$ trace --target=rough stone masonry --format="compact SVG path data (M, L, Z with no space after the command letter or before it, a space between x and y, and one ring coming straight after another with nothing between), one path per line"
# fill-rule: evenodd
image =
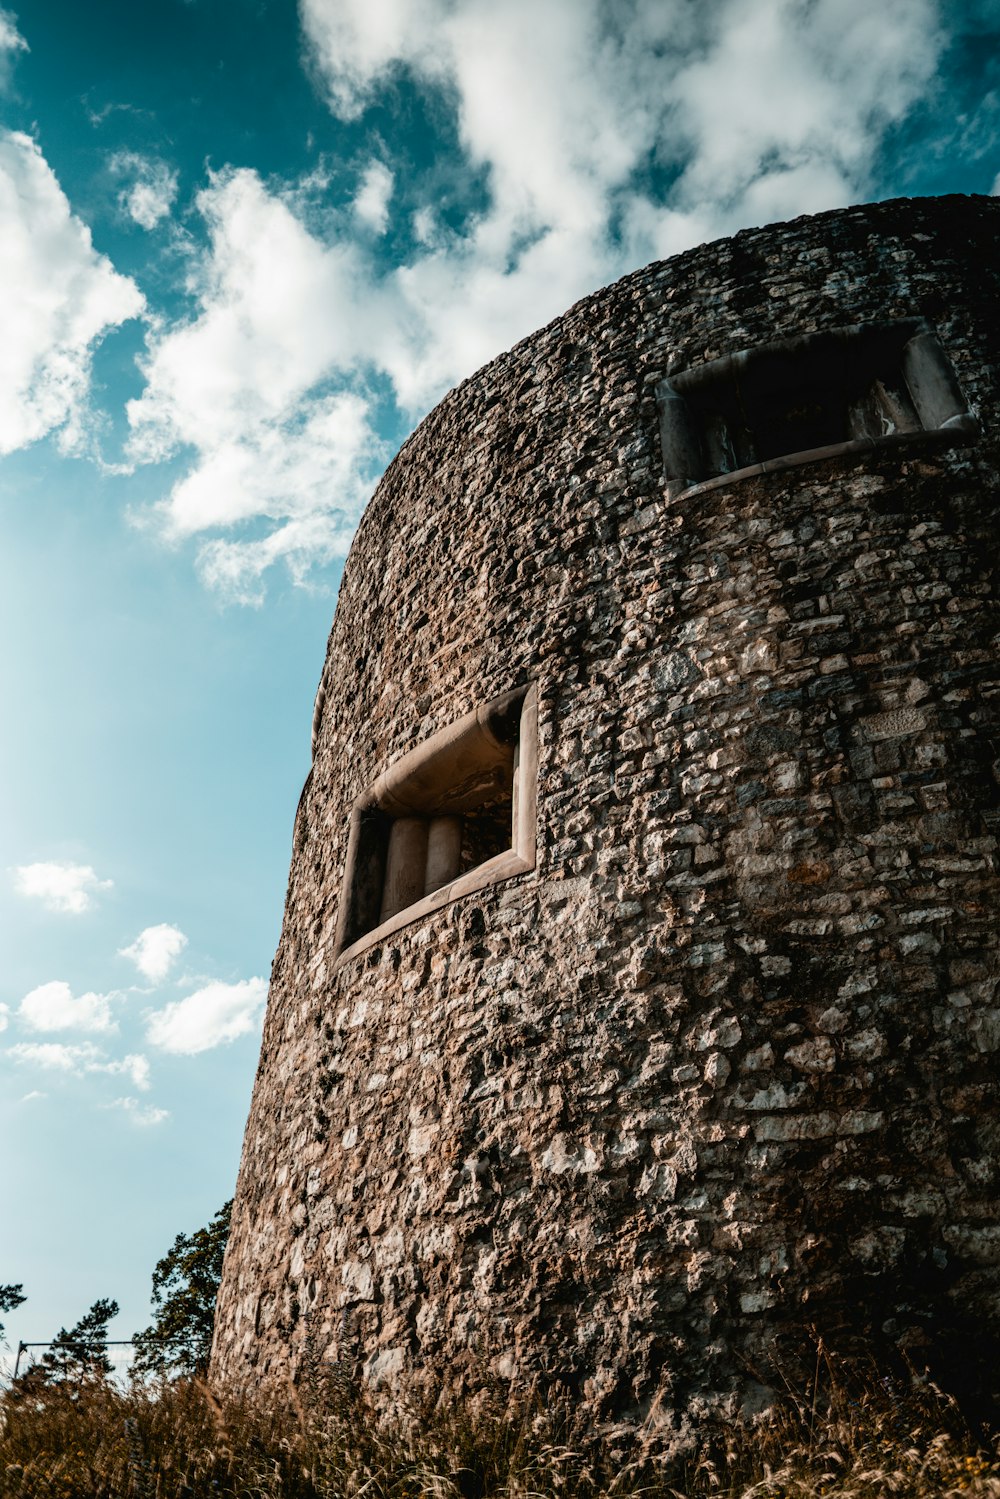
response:
M383 1390L406 1378L446 1389L561 1382L602 1418L641 1415L656 1393L678 1419L707 1398L745 1399L812 1330L840 1349L881 1340L946 1367L989 1365L1000 1327L997 665L998 199L952 197L854 208L742 233L637 272L585 300L449 393L404 445L372 497L347 562L317 702L314 762L296 816L291 873L219 1302L212 1369L217 1379L267 1384L330 1361Z

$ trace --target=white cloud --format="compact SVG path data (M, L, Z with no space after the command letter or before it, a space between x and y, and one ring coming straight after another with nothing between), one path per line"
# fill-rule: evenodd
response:
M452 7L439 0L369 0L365 3L331 3L327 0L299 0L303 25L329 88L334 110L344 118L357 117L371 93L373 83L397 58L432 60L429 44L435 30L439 31L443 15Z
M902 118L931 78L942 41L936 25L937 6L929 0L889 0L875 8L865 0L731 0L717 11L708 52L684 67L674 83L674 99L695 145L677 189L681 200L694 204L721 203L727 210L749 204L748 222L760 222L760 213L785 215L843 203L866 186L876 144L886 128ZM763 198L763 209L753 210L752 190L769 178L780 188Z
M199 552L198 567L203 580L230 602L255 605L262 602L264 594L263 577L276 561L284 560L295 583L304 585L313 567L346 556L353 536L356 514L336 512L329 515L321 512L299 520L290 520L266 537L253 541L215 539L204 544ZM328 455L321 453L317 454L318 464ZM363 502L358 500L358 513Z
M30 50L26 41L17 28L17 18L15 14L5 9L0 9L0 52L7 53L13 53Z
M0 1003L0 1032L5 1031L9 1024L9 1006L4 1003Z
M266 515L278 523L262 539L209 540L199 548L198 567L205 581L236 602L255 603L261 600L260 578L273 563L283 560L296 581L303 582L312 565L347 555L357 518L369 493L369 455L378 449L368 423L366 402L358 395L344 392L306 399L273 422L260 423L204 452L202 460L176 487L159 514L166 534L176 538Z
M122 1109L135 1125L142 1127L151 1127L161 1124L170 1118L169 1111L160 1107L149 1105L144 1105L134 1097L126 1096L115 1100L105 1107Z
M143 395L129 406L131 462L154 462L188 451L192 464L152 518L168 541L196 538L204 580L242 602L259 602L266 572L280 562L302 583L313 565L343 555L382 456L372 391L390 386L400 409L414 418L461 378L588 292L639 264L751 224L864 198L884 136L930 88L944 41L935 0L722 0L700 7L687 0L360 0L299 0L310 59L337 114L357 118L381 87L405 71L452 116L460 151L441 150L426 180L380 156L369 163L347 212L310 214L306 182L279 190L245 168L217 174L196 201L208 229L208 248L191 262L196 315L150 331ZM405 262L390 266L378 240L395 212L411 226L414 244Z
M233 983L214 982L151 1015L146 1033L150 1042L168 1052L189 1055L199 1053L254 1031L259 1025L267 994L267 985L264 979L257 977Z
M412 232L417 242L422 245L430 245L434 242L437 232L436 216L433 209L427 205L423 205L414 212L412 219Z
M20 1102L25 1103L33 1102L37 1100L45 1099L48 1095L43 1091L35 1089L28 1092L22 1096Z
M143 1055L131 1054L119 1059L108 1059L107 1054L91 1042L75 1043L40 1042L36 1043L19 1043L8 1048L6 1054L20 1064L76 1076L95 1073L128 1076L136 1088L145 1091L150 1085L150 1070L148 1060Z
M53 981L35 988L22 999L18 1012L19 1018L29 1029L45 1032L72 1029L91 1031L107 1031L114 1028L109 997L95 993L87 993L75 998L69 985L62 981Z
M356 256L351 246L326 246L313 237L287 204L267 190L255 172L245 169L218 174L196 200L209 230L209 249L193 283L202 307L197 317L153 337L145 369L147 384L142 397L129 405L133 453L141 459L162 460L186 444L207 452L241 440L254 424L287 421L303 396L334 367L351 368L358 360L361 332L350 312L357 276ZM224 521L246 518L240 507L217 516Z
M142 312L143 300L134 282L116 273L108 259L94 251L88 227L76 217L36 142L19 132L1 132L0 141L0 321L5 331L0 346L0 453L9 453L55 430L65 451L83 449L88 424L87 401L93 345L110 329Z
M394 174L381 160L373 160L366 169L353 204L355 217L377 234L384 234L389 224L389 207L394 185Z
M119 151L112 156L109 164L112 172L118 177L127 179L118 196L119 205L132 220L146 230L152 230L169 215L177 196L178 186L178 172L162 159L130 151Z
M177 926L162 923L144 929L130 946L120 949L118 954L132 960L142 975L155 984L165 979L176 959L187 945L188 938Z
M109 1062L104 1066L98 1069L113 1074L122 1074L130 1078L134 1087L146 1091L150 1086L150 1067L147 1058L140 1054L130 1054L119 1060Z
M7 1049L7 1055L19 1062L48 1070L70 1073L86 1071L92 1062L104 1055L91 1042L72 1045L64 1043L19 1043Z
M303 29L337 114L355 117L394 68L405 68L455 101L460 136L470 161L489 170L492 205L482 224L510 245L514 231L573 230L583 238L605 231L614 209L651 200L634 175L657 153L685 169L667 207L701 218L698 209L710 211L719 229L750 220L739 210L743 192L762 176L812 164L829 174L831 164L854 189L864 187L881 132L904 114L930 82L942 43L935 0L886 0L877 8L862 0L726 0L701 8L675 0L471 0L300 0ZM798 211L798 199L791 193L781 211Z
M210 245L197 282L201 310L196 318L151 337L144 394L128 406L133 461L158 461L186 446L195 450L195 463L155 514L164 536L173 540L264 521L266 534L230 542L219 539L202 547L199 564L207 580L244 602L259 598L258 577L277 560L283 560L300 580L313 562L344 555L383 449L373 430L365 393L330 385L330 376L356 372L378 314L370 289L361 296L357 255L349 245L325 245L309 231L287 202L269 192L253 171L243 170L218 175L197 200L209 228Z
M14 60L19 53L29 51L28 43L18 30L16 14L0 7L0 91L5 91L9 89Z
M59 862L41 862L14 868L15 889L22 895L41 900L47 909L61 913L82 914L93 907L93 894L111 889L114 881L99 879L93 867Z
M449 371L446 350L463 324L481 328L496 353L502 326L510 339L561 310L575 293L647 259L769 217L836 205L864 193L882 136L929 87L943 42L934 0L733 0L702 7L677 0L455 0L299 0L303 29L335 112L356 117L393 70L404 68L453 103L467 161L487 172L490 207L443 256L417 257L397 278L420 333L391 370L404 401L469 371L468 358L482 353L462 341ZM658 198L643 176L655 161L681 170L673 186ZM425 334L438 348L417 368L411 367ZM626 234L615 242L616 222Z

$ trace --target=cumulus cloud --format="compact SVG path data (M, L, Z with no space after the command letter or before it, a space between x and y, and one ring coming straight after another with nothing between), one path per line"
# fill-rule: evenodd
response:
M143 229L152 230L169 215L177 196L178 186L178 172L160 158L130 151L119 151L112 156L109 163L112 174L126 180L118 195L118 203L124 213Z
M302 25L334 110L346 119L358 115L393 69L404 69L454 101L460 138L470 161L488 172L491 206L457 250L471 257L459 284L490 259L515 283L538 275L535 237L560 239L568 285L578 264L587 272L603 259L614 272L650 253L670 253L765 216L839 204L865 190L881 136L915 103L932 78L942 43L936 0L889 0L875 8L860 0L724 0L706 8L672 0L489 0L301 0ZM612 227L617 222L646 230L625 248L624 265L615 261ZM666 192L651 188L643 173L655 163L668 164L676 180Z
M119 1059L109 1059L105 1052L92 1043L24 1042L10 1046L5 1054L20 1064L67 1075L78 1076L95 1073L127 1076L138 1090L146 1091L150 1085L150 1067L147 1059L140 1054L131 1054Z
M144 929L130 946L120 949L118 954L132 960L143 976L153 983L158 983L165 979L177 958L187 945L188 939L180 929L173 925L161 923Z
M357 370L377 309L370 294L360 300L358 257L351 245L327 245L313 235L288 203L268 190L252 170L221 173L197 199L209 231L209 249L198 278L200 311L193 320L151 336L143 396L128 405L133 461L159 461L186 447L196 450L195 463L155 514L164 536L173 540L265 520L265 536L203 547L199 561L208 580L245 602L259 597L256 579L279 558L300 578L314 560L343 555L369 488L374 463L384 453L368 418L368 402L362 391L344 389L344 376Z
M108 1031L114 1029L109 996L89 992L75 998L68 984L62 981L53 981L35 988L22 999L18 1012L19 1018L29 1029L45 1032L73 1029L88 1031Z
M35 141L20 132L1 132L0 137L0 219L4 227L0 242L0 319L5 333L0 344L0 453L9 453L55 430L66 452L84 448L88 424L87 402L93 346L108 330L141 313L144 298L131 280L118 274L106 257L95 252L88 227L76 217Z
M384 152L369 163L346 213L310 218L303 186L278 188L246 169L218 173L196 201L209 235L192 277L195 316L150 331L143 395L129 406L131 462L150 462L189 452L193 462L153 517L168 540L196 539L202 576L233 599L257 602L267 570L282 562L301 583L313 564L342 555L384 454L372 392L390 389L399 409L412 420L462 377L583 295L636 265L741 227L865 197L885 134L927 93L945 43L936 0L723 0L700 7L687 0L373 0L300 0L300 16L312 67L338 116L357 119L385 85L406 76L434 96L436 118L451 117L431 173L425 179ZM410 229L406 259L388 264L380 240L394 212ZM438 212L445 181L452 212Z
M29 51L28 43L18 30L16 14L0 7L0 91L5 91L9 89L14 60L19 53Z
M18 1043L8 1049L6 1054L19 1062L40 1067L46 1070L70 1073L86 1070L86 1065L104 1054L90 1043L75 1045L63 1043Z
M394 182L394 174L382 161L376 160L370 163L364 174L353 204L355 217L377 234L384 234L389 222L389 208Z
M64 862L40 862L18 867L13 870L15 889L24 896L39 899L47 909L62 913L81 914L93 908L95 894L113 888L113 881L100 879L92 867Z
M17 16L7 9L0 9L0 53L10 54L29 50L28 44L17 28Z
M169 1111L160 1107L142 1104L138 1099L130 1096L125 1096L115 1100L105 1107L122 1109L132 1122L139 1127L153 1127L162 1123L170 1118Z
M146 1057L141 1054L130 1054L119 1060L110 1062L100 1069L109 1073L126 1075L132 1082L133 1086L141 1090L147 1090L150 1086L151 1075L149 1062Z
M249 980L232 983L214 982L150 1015L146 1034L150 1042L168 1052L192 1055L232 1041L255 1030L260 1022L267 993L267 982L258 976Z
M0 1004L0 1031L5 1031L10 1023L10 1005Z
M197 317L154 336L145 366L146 390L129 408L133 453L141 459L166 459L186 443L207 453L242 439L251 425L280 423L333 367L351 369L358 360L361 330L350 308L358 280L357 255L350 245L324 245L310 233L288 204L268 190L254 171L243 169L218 174L195 201L208 229L209 246L194 283L201 305ZM230 497L213 520L244 520L248 510ZM175 521L181 532L191 528L182 513Z

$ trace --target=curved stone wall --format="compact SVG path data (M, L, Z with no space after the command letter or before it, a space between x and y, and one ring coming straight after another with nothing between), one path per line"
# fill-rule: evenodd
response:
M661 1386L669 1409L753 1383L747 1374L811 1328L839 1346L872 1333L919 1352L973 1335L984 1347L1000 1324L998 1193L997 667L992 577L997 553L998 200L956 198L883 203L751 231L642 270L585 300L448 395L400 450L367 509L345 569L318 702L315 760L297 815L291 874L218 1309L213 1371L222 1379L285 1379L313 1360L333 1360L377 1384L405 1373L447 1385L560 1379L604 1412L641 1412ZM899 320L926 320L951 364L969 413L957 445L921 431L888 443L857 441L805 465L760 464L729 482L666 485L655 391L669 377L766 343ZM337 937L353 807L375 807L378 778L454 724L531 683L538 707L532 861L346 950Z

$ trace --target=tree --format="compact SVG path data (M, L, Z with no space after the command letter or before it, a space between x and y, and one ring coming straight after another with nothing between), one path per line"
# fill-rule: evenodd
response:
M0 1288L0 1312L6 1314L13 1311L26 1300L22 1284L2 1284ZM0 1343L4 1337L4 1324L0 1321Z
M178 1234L170 1251L157 1263L152 1279L152 1303L155 1317L150 1327L134 1336L136 1353L133 1372L172 1375L203 1373L207 1369L213 1333L216 1299L221 1276L223 1257L229 1233L232 1202L228 1202L217 1212L209 1224L190 1235Z
M106 1379L114 1370L107 1353L108 1323L120 1311L116 1300L101 1298L94 1302L81 1319L69 1330L61 1328L41 1359L30 1366L18 1382L24 1390L35 1390L38 1386L64 1383L79 1383L86 1379Z

